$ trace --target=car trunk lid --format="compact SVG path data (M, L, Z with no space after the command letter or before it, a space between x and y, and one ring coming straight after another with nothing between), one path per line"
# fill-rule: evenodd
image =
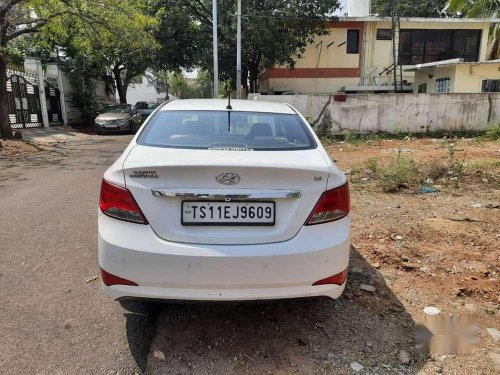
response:
M233 151L163 148L138 145L132 149L123 166L126 184L156 234L164 240L189 243L212 244L253 244L285 241L295 236L301 228L321 195L326 189L329 172L329 166L319 149L292 151ZM182 202L193 201L238 201L275 202L275 225L245 225L241 226L203 225L182 225ZM226 185L216 180L222 174L237 174L240 180L233 185Z

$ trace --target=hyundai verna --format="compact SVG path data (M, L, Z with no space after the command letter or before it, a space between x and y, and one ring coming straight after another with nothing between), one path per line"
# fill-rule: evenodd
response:
M225 100L178 100L164 103L146 121L121 156L105 173L101 188L98 233L99 264L105 293L113 299L138 298L172 300L257 300L320 296L339 297L345 287L349 258L350 240L349 193L346 177L333 163L305 119L292 106L277 103L239 100L229 103Z

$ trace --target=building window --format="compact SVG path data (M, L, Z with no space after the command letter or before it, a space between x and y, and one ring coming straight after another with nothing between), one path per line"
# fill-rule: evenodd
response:
M487 79L482 81L482 92L500 92L500 79Z
M392 30L390 29L377 29L376 39L379 40L392 40Z
M424 84L419 84L418 87L418 93L427 93L427 83L422 83Z
M349 29L351 30L347 30L347 53L350 54L359 54L360 31L356 29Z
M462 58L467 62L474 62L479 61L479 53L481 37L481 30L450 30L432 29L428 30L420 29L404 29L400 31L399 54L399 63L403 65L412 65L450 59L457 58Z
M438 93L449 93L449 89L450 79L448 78L439 78L441 79L436 79L436 88L435 92Z

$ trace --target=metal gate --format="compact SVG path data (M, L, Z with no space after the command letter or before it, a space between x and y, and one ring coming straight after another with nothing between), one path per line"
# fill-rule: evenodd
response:
M26 128L41 127L43 126L38 86L30 82L22 76L14 74L7 78L7 91L9 114L9 118L12 128Z
M56 126L63 125L63 120L62 115L60 95L60 91L58 87L46 81L45 84L45 89L47 105L47 109L49 120L49 126Z

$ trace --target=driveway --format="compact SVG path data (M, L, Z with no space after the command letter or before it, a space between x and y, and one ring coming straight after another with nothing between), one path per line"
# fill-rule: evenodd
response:
M92 279L98 275L97 254L96 218L100 180L104 171L116 158L126 146L132 136L99 136L61 131L46 132L37 130L24 133L29 138L42 140L50 149L24 158L0 159L0 245L1 251L0 274L0 330L1 334L0 365L2 374L108 374L112 373L129 374L140 373L144 367L153 333L155 314L154 309L145 312L138 303L131 313L105 297L100 290L100 281Z
M376 366L378 356L391 352L391 359L384 363L397 372L415 371L421 364L417 361L411 370L398 363L397 354L400 349L412 351L414 322L374 269L353 249L353 259L348 291L362 282L376 281L385 294L384 309L389 315L374 315L371 305L353 304L351 293L337 302L326 299L240 304L168 304L116 303L106 298L100 290L96 252L96 215L100 182L104 171L126 146L131 136L100 136L55 131L49 132L39 130L28 132L27 137L46 146L47 150L27 157L0 160L0 242L2 246L2 261L0 265L0 330L3 336L0 352L0 368L7 374L35 373L60 374L132 374L146 372L151 374L184 373L307 373L345 372L354 361Z

